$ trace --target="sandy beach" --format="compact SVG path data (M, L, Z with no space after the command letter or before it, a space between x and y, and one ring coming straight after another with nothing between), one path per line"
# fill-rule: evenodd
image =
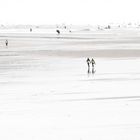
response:
M64 30L60 35L57 35L54 29L47 31L40 30L31 32L22 32L15 30L2 30L0 34L0 139L5 140L133 140L131 139L140 140L140 107L140 85L140 31L136 28L117 28L119 29L101 30L77 30L75 29L70 33ZM94 58L96 62L94 74L93 72L87 73L87 66L86 61L87 57ZM7 47L5 45L5 39L7 39L9 43Z

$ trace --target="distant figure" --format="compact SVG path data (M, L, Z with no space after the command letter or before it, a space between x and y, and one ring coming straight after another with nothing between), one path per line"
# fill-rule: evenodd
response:
M59 36L60 32L59 29L58 31L57 29L56 31Z
M8 46L8 40L5 40L5 45Z
M94 65L96 64L94 59L92 58L91 62L92 66L92 73L94 73Z
M90 59L88 57L86 61L87 62L88 68L88 73L90 73Z
M32 32L32 28L30 28L30 32Z
M110 29L111 29L111 26L109 24L107 28Z
M95 64L95 60L92 58L91 62L92 66L93 68Z

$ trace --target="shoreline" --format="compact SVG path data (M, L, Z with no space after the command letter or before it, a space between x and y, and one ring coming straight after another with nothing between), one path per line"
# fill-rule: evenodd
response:
M140 56L140 50L125 50L117 49L119 50L110 49L108 50L91 50L81 51L77 50L77 51L70 50L64 51L66 50L29 50L13 51L0 51L0 55L1 57L4 56L27 56L32 55L30 56L35 56L40 57L38 56L45 57L59 57L76 58L84 58L88 57L101 58L139 58Z

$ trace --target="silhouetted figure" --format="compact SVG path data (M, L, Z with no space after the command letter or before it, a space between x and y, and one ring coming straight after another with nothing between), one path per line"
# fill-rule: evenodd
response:
M5 40L5 45L8 46L8 40Z
M57 34L59 35L60 34L60 30L56 30Z
M32 32L32 28L30 28L30 32Z
M95 60L92 58L91 62L92 66L92 71L94 71Z
M90 59L88 57L86 61L87 62L88 68L88 73L90 73Z
M92 57L91 61L92 67L94 67L95 61Z
M109 24L107 28L110 29L111 29L111 26Z

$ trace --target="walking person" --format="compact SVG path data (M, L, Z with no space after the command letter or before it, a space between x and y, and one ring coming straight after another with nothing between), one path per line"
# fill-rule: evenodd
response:
M90 59L88 57L86 61L87 62L88 68L88 73L90 73Z
M92 66L92 73L94 73L94 65L96 64L94 59L92 58L91 62Z

